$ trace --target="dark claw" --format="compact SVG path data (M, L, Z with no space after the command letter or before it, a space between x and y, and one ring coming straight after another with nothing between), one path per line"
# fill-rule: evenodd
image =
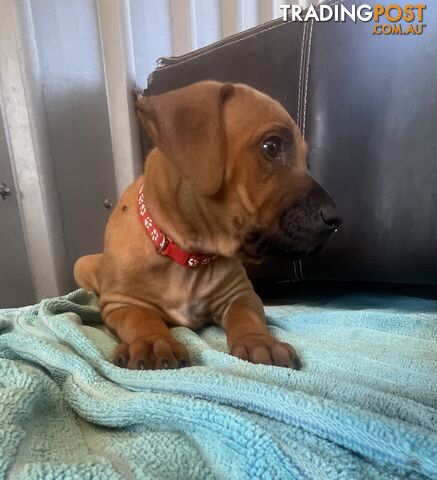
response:
M182 360L180 363L180 367L183 368L189 367L189 363L186 360Z
M125 361L124 357L120 355L120 356L117 357L115 361L115 365L121 368L123 368L125 365Z
M139 370L145 370L145 362L143 360L139 360L137 365Z
M169 366L169 364L167 360L165 359L161 361L161 365L163 369L167 369Z
M301 370L302 366L303 366L299 358L297 356L294 361L294 369L297 370Z

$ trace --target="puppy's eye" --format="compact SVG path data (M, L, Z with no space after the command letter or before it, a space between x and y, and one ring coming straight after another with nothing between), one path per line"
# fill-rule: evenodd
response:
M262 146L262 150L267 159L273 160L280 154L282 145L282 141L280 137L276 136L272 136L263 141Z

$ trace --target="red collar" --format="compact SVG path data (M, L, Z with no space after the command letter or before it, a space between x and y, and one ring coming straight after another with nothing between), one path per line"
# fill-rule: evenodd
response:
M143 183L139 189L138 200L138 208L141 221L149 238L155 246L158 253L169 257L177 263L187 268L194 268L198 266L205 265L216 259L218 255L206 255L198 253L192 253L184 251L179 247L159 229L150 216L144 203Z

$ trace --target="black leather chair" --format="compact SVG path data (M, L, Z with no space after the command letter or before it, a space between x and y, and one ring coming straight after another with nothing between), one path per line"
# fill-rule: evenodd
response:
M258 267L249 267L252 277L300 280L319 279L437 284L437 5L429 1L424 16L425 29L423 35L371 35L374 23L332 22L286 22L276 20L181 57L160 59L159 66L150 76L147 94L157 94L203 79L243 82L266 92L281 102L297 122L309 145L309 159L312 172L334 197L344 220L341 230L331 240L325 252L315 257L296 262L273 259ZM345 1L345 5L361 3Z

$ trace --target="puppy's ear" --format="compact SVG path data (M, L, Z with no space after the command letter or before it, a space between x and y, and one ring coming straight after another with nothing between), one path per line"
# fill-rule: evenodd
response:
M191 182L202 195L212 195L218 192L223 181L225 167L226 145L223 112L224 103L234 92L234 86L229 83L224 84L211 81L204 81L156 96L142 97L135 104L136 111L142 126L148 133L157 148L161 150L176 167L183 178Z

